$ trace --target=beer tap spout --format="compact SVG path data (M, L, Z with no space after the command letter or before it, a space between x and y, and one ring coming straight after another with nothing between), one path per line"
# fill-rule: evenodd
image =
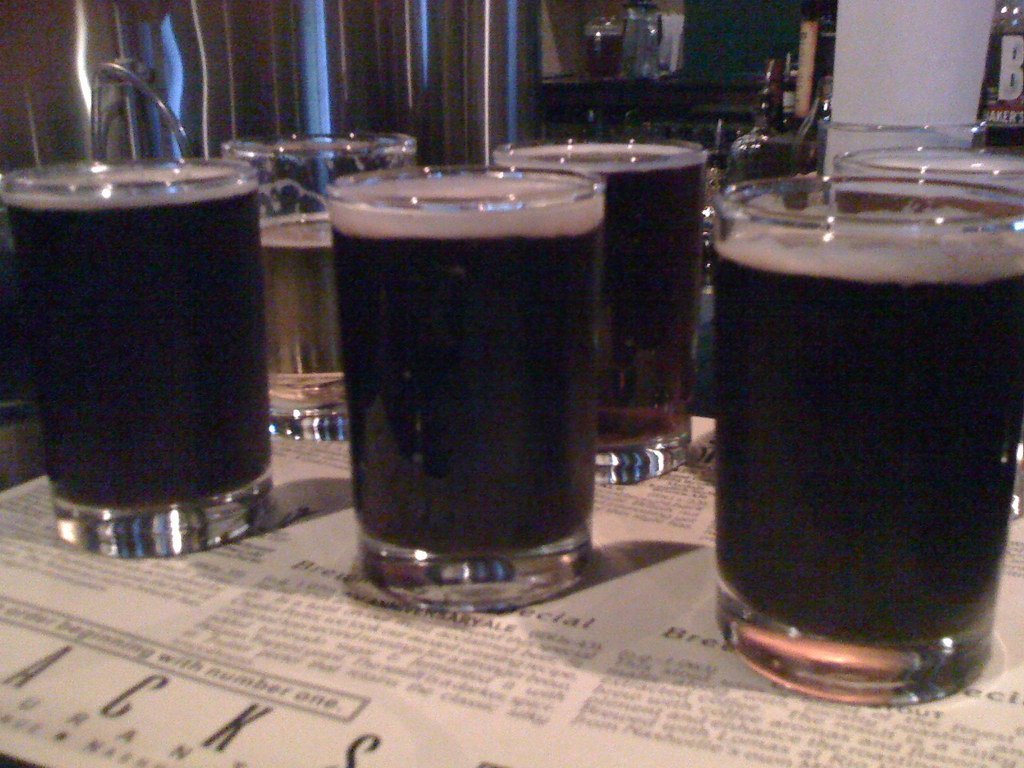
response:
M103 62L96 67L92 82L90 125L90 154L93 160L107 160L107 138L110 128L110 121L105 116L102 105L103 88L109 84L132 88L152 103L156 108L163 123L174 138L182 157L190 157L190 142L181 122L153 87L130 67L131 59ZM128 137L132 159L139 159L140 154L137 118L128 101Z

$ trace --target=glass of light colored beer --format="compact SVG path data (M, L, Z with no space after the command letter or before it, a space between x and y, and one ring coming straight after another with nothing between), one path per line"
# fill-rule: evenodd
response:
M325 204L326 186L339 175L410 165L416 160L416 140L401 134L352 134L344 135L315 135L235 140L223 145L225 156L250 162L259 170L262 256L265 284L270 385L271 434L294 439L341 440L348 436L335 278L331 241L331 229Z

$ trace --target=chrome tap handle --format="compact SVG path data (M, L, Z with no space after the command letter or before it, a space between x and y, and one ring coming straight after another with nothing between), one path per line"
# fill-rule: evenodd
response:
M129 86L153 103L166 127L174 137L182 157L190 157L190 142L181 122L153 87L129 67L130 60L120 60L101 63L95 70L92 83L90 119L90 154L93 160L107 160L106 141L109 125L102 112L102 93L104 85L109 84ZM129 131L132 159L138 159L139 153L137 135L137 128L134 115L129 114Z

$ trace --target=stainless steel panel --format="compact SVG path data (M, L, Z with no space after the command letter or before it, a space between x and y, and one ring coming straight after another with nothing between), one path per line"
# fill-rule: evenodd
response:
M40 163L84 157L89 126L89 80L92 67L99 62L116 56L112 3L83 0L41 3L30 0L0 0L0 73L0 170Z
M216 155L222 141L242 136L365 129L407 132L419 138L421 159L427 162L485 162L493 144L531 137L536 121L539 84L539 0L52 0L0 0L0 171L26 165L87 158L90 152L90 90L99 64L115 61L143 77L179 119L189 139L188 155ZM178 149L153 103L126 86L106 84L97 103L105 121L105 147L107 156L170 156Z
M540 66L540 1L536 0L351 0L342 3L343 57L341 62L350 114L367 129L404 131L417 137L421 162L486 162L494 144L532 137L537 125Z

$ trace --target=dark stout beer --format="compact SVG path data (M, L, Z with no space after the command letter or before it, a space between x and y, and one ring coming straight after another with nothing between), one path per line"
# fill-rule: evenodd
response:
M604 174L607 184L606 250L600 331L602 347L600 372L598 450L648 443L659 438L668 439L689 432L689 409L694 387L693 341L701 280L701 212L704 198L703 157L689 153L677 167L643 169L643 154L637 171L615 169Z
M518 192L526 187L508 184L474 186L480 179L453 177L445 195L480 196L499 209L457 213L434 210L346 206L332 200L337 276L351 432L357 511L364 534L390 545L436 553L517 553L586 531L592 506L594 433L593 326L597 286L597 251L602 209L600 197L558 204L553 212L511 208L505 191Z
M606 182L605 261L599 318L599 406L598 451L615 451L689 436L690 420L689 408L694 386L693 341L701 280L701 228L704 193L704 153L693 144L585 143L576 144L524 146L496 150L495 161L504 166L562 168L601 175Z
M758 243L720 242L716 284L716 350L718 473L718 557L722 580L746 605L800 631L861 644L926 644L942 638L987 635L1006 532L1024 390L1024 266L1003 254L964 253L944 259L939 251L917 253L918 263L901 263L899 250L866 244L832 256L836 263L818 262L799 252L799 242L766 238Z
M57 498L92 507L136 507L189 501L247 486L269 468L265 349L255 179L245 184L220 184L217 188L120 197L61 195L13 194L7 198L18 255L19 274L27 311L36 387L43 422L46 465ZM174 183L175 177L162 174L153 183Z

